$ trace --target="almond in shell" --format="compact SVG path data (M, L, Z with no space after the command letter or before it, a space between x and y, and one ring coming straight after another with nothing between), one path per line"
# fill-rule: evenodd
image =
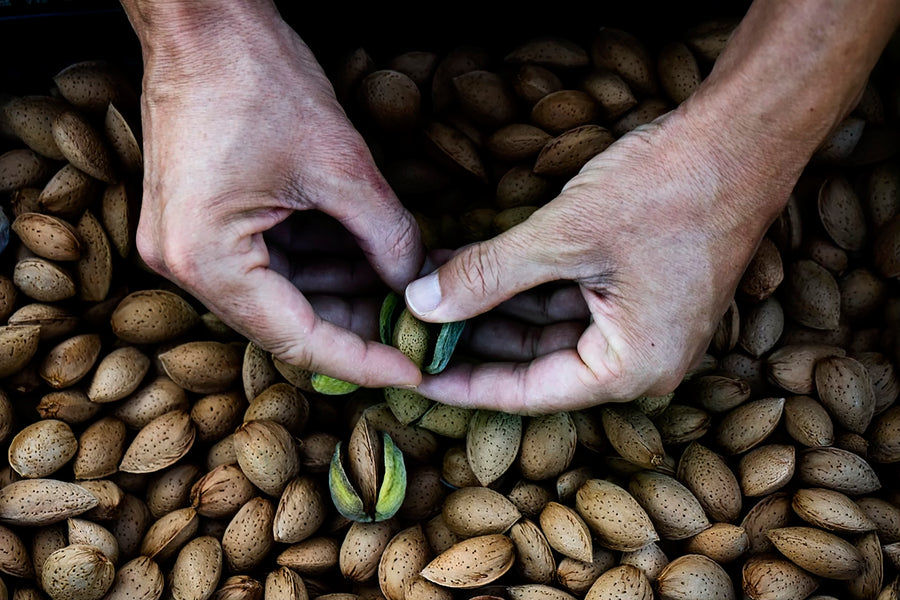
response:
M482 485L487 486L501 477L513 464L518 456L522 437L522 416L498 411L479 410L470 419L466 436L466 454L471 468Z
M326 496L318 480L306 475L301 475L290 481L286 486L279 499L273 521L273 530L275 541L285 543L295 543L311 537L324 523L330 508L326 500Z
M30 298L39 302L58 302L74 297L77 292L76 280L71 272L57 262L37 257L19 259L14 268L13 280L19 291Z
M107 299L112 281L112 251L109 239L102 225L95 215L89 210L85 210L77 224L76 230L83 243L83 251L76 263L79 287L79 294L82 300L89 302L99 302Z
M11 98L4 103L3 110L9 125L13 133L17 137L31 149L45 157L55 160L64 160L64 155L59 148L53 135L52 126L57 116L67 109L68 103L61 98L48 95L35 94Z
M115 172L112 153L102 132L98 129L79 112L68 109L58 114L53 121L51 131L56 144L64 158L79 169L101 181L108 183L114 182L117 177Z
M377 573L377 579L381 592L387 600L405 600L405 587L408 581L419 574L433 558L421 525L417 524L400 530L393 536L385 547L378 564Z
M876 400L866 367L854 358L848 356L838 357L824 357L814 365L814 374L818 396L823 405L839 425L848 431L861 434L866 431L874 416Z
M25 427L12 438L7 453L10 466L20 475L27 478L43 478L55 473L70 461L77 454L78 442L70 425L63 421L55 419L41 419Z
M532 417L526 422L521 441L518 462L523 476L536 481L556 477L566 470L574 457L577 443L575 426L568 412L559 412L554 414Z
M124 341L137 344L154 344L168 341L183 335L199 323L199 314L195 308L181 296L171 291L160 289L138 290L129 294L118 303L111 317L111 325L113 332Z
M159 354L158 358L168 376L186 390L203 394L226 392L241 378L243 347L237 344L208 340L196 340L182 343Z
M0 377L5 378L18 372L24 368L36 354L40 340L41 327L37 325L2 325L0 329Z
M772 556L751 556L744 564L741 572L742 588L745 594L752 600L776 600L782 598L806 598L820 586L820 579L788 560Z
M765 440L775 429L780 422L785 401L784 397L768 397L748 401L732 409L722 416L715 430L715 439L719 447L726 453L732 455L740 454L749 450Z
M488 534L462 540L430 561L421 571L421 575L430 581L442 586L458 589L470 589L489 584L498 579L512 567L515 559L515 548L511 539L505 534Z
M654 598L653 586L645 574L635 566L625 564L613 567L598 577L585 596L585 600L611 600L615 599L628 600L650 600Z
M273 496L279 496L287 484L299 473L299 453L297 443L284 426L272 420L260 420L243 423L234 433L234 449L238 464L248 479L264 492Z
M541 150L535 160L533 171L540 175L569 177L573 175L592 158L603 151L611 145L615 139L613 133L603 126L596 124L586 124L570 129L559 134L547 142Z
M339 568L342 576L352 582L361 583L372 581L377 574L379 560L389 542L398 531L397 520L389 519L384 521L374 522L353 522L347 530L341 543L339 555Z
M541 149L553 136L536 125L528 123L510 123L499 128L485 139L485 149L496 158L510 162L526 161L535 157Z
M107 600L159 600L162 596L164 589L164 576L158 564L147 556L138 556L128 561L117 569L113 583L106 596Z
M592 558L593 553L592 536L590 529L582 518L573 508L555 501L551 501L544 507L539 516L540 527L551 547L561 554L579 560L589 562Z
M642 95L653 94L658 90L658 83L653 59L644 43L634 34L619 28L603 27L591 41L589 52L592 63L595 67L613 71L621 77L638 93Z
M591 562L578 561L569 557L563 557L559 562L556 572L556 581L566 590L579 597L585 595L598 577L618 564L618 554L596 544Z
M182 547L177 556L171 571L170 592L174 600L206 600L212 596L218 586L221 577L223 573L223 554L221 541L211 536L201 536L193 539Z
M115 574L115 566L97 547L80 544L70 544L47 557L41 575L41 587L50 597L59 600L100 600L112 585Z
M41 188L38 198L39 211L69 219L76 219L88 208L100 193L100 182L93 177L67 162L55 172Z
M185 456L192 447L196 437L196 431L188 412L181 410L173 410L155 418L140 429L130 443L123 456L119 466L120 470L129 473L152 473L169 467Z
M115 104L111 103L106 107L104 122L104 132L116 161L127 173L137 174L143 170L143 158L141 144L132 126Z
M190 540L194 538L199 526L200 517L192 507L185 507L173 511L164 515L151 524L145 532L140 545L139 553L161 563L176 555L181 548Z
M452 79L453 85L460 108L464 114L477 124L491 130L501 127L510 123L515 119L517 112L516 100L512 89L507 82L505 78L498 73L483 69L477 69L458 75Z
M38 188L44 185L53 172L53 163L46 158L30 149L24 148L16 148L0 154L0 191L7 193L28 188ZM20 196L20 202L25 198Z
M515 546L516 557L515 572L527 582L542 584L551 584L554 580L557 563L554 551L542 529L533 521L527 518L523 518L512 525L508 534Z
M37 212L27 212L18 215L11 225L11 230L15 232L24 245L37 256L51 260L70 261L79 259L81 252L81 240L74 226L64 219L50 215Z
M659 575L656 584L656 590L661 600L710 600L715 599L734 600L736 593L732 580L725 569L717 562L706 556L698 554L684 554L672 560Z
M98 548L115 566L118 562L119 556L118 541L109 529L99 523L84 518L70 517L67 521L67 536L69 544L83 544Z
M514 504L504 495L490 488L478 486L459 488L447 496L442 505L443 519L447 526L460 537L467 537L505 532L522 516Z
M247 502L256 495L256 489L240 468L235 464L222 464L213 468L194 482L189 493L190 503L201 516L209 518L230 518Z
M98 498L83 487L76 484L55 479L38 478L18 480L0 488L0 522L16 525L33 526L52 524L83 513L98 505Z
M150 369L151 363L150 359L142 350L135 346L126 345L113 349L100 360L95 369L87 390L88 397L94 402L101 403L113 402L124 399L137 389Z
M665 452L659 430L650 418L632 403L607 405L601 409L601 416L604 430L611 445L621 457L643 468L652 469L657 467L663 463Z
M112 412L113 416L123 421L130 429L141 429L154 419L166 413L177 410L187 411L190 407L186 391L165 375L157 375L126 398L117 403Z
M804 450L798 454L797 472L800 481L810 486L831 489L852 496L869 494L881 489L881 481L878 474L866 460L853 452L835 447L823 447Z
M68 308L54 304L33 302L22 305L8 316L8 325L36 325L40 327L40 341L54 340L72 335L79 324L79 317Z
M703 554L723 565L734 561L741 557L749 548L749 538L745 530L740 526L728 523L713 523L711 527L688 539L684 548L685 552L692 554Z
M34 566L28 548L16 531L0 524L0 547L4 548L0 556L0 572L18 578L31 578L35 575Z
M628 490L650 517L661 539L668 540L686 539L710 527L711 523L698 499L687 487L674 477L654 471L646 470L634 474L629 481Z
M859 576L864 566L864 560L861 553L853 544L834 534L818 528L802 526L790 526L770 530L767 535L778 551L797 565L815 575L831 579L846 580Z
M794 444L777 444L773 443L762 445L751 450L742 456L738 464L738 475L742 490L745 496L750 498L764 496L783 488L793 478L796 462L796 452Z
M611 550L626 551L636 550L651 542L659 541L660 537L646 511L628 491L615 483L604 479L590 479L576 493L575 509L588 525L596 537L599 544Z

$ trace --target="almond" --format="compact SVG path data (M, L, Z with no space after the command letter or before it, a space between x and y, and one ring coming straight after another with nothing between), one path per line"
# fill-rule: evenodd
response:
M598 105L602 117L608 120L613 120L619 118L636 105L638 101L628 84L618 75L612 71L596 70L582 78L581 88L595 99Z
M37 325L5 325L0 327L0 373L0 377L5 378L18 372L24 368L36 354L40 340L41 327Z
M541 584L551 584L554 580L557 564L553 549L542 529L533 521L527 518L521 518L510 527L508 535L515 545L516 560L515 571L526 581Z
M743 453L759 444L771 434L780 422L785 401L784 397L768 397L748 401L732 409L722 416L715 430L715 441L726 454L735 455Z
M147 556L139 556L130 560L117 569L113 583L106 596L106 600L160 600L164 590L164 576L158 564Z
M398 530L397 520L390 519L379 522L352 522L341 543L339 555L339 566L342 576L352 582L361 583L372 581L377 574L379 561L386 547Z
M59 470L75 456L78 448L78 442L70 426L63 421L54 419L41 419L25 427L12 438L7 453L10 466L19 474L27 478L41 478L49 476Z
M570 177L579 171L589 160L609 147L615 139L614 134L600 124L586 124L566 130L547 142L536 157L533 170L537 175Z
M711 527L697 534L688 540L683 548L685 552L691 554L702 554L723 565L734 561L741 557L749 548L749 538L746 532L742 527L728 523L714 523Z
M98 549L89 545L71 544L51 554L45 561L40 580L42 589L52 598L59 600L98 600L103 597L112 585L115 574L115 568L111 561Z
M82 171L70 163L66 163L56 171L42 187L38 199L40 211L66 218L76 219L89 207L100 193L100 182L88 174Z
M150 369L151 362L149 357L136 346L122 346L112 350L102 358L96 367L87 390L88 397L94 402L101 403L113 402L124 399L137 389Z
M117 176L114 169L112 154L104 135L94 125L78 112L74 110L66 109L59 113L54 119L52 125L52 135L63 157L76 167L95 178L107 183L113 183Z
M508 162L515 162L524 161L535 158L540 150L553 136L539 127L529 123L510 123L498 128L485 139L485 149L496 158Z
M563 557L559 562L556 572L556 579L564 589L579 597L583 596L603 573L617 565L617 554L596 544L591 562L578 561L569 557Z
M417 524L400 530L393 536L385 547L378 564L377 573L377 578L381 592L387 600L405 600L405 584L422 571L433 557L421 525Z
M553 135L558 135L573 128L594 123L599 118L599 108L594 98L586 92L578 89L563 89L549 93L536 102L531 110L530 119L535 125Z
M690 48L684 42L674 41L663 46L659 52L657 63L657 71L661 89L674 103L679 104L686 100L697 88L700 84L702 77L697 60Z
M79 287L79 294L82 300L89 302L99 302L105 300L108 296L112 280L112 252L108 236L100 222L90 210L85 210L77 223L76 230L83 244L82 254L76 262Z
M652 584L641 570L631 565L619 565L608 570L598 577L585 596L585 600L652 600L654 596Z
M247 502L255 495L256 489L236 464L223 464L217 466L203 475L192 484L189 494L191 504L202 517L217 518L231 517Z
M142 539L139 551L141 555L146 556L161 563L176 555L181 548L190 540L194 538L199 526L199 516L193 508L185 507L173 511L159 518L148 527Z
M430 561L421 571L421 575L430 581L442 586L459 589L470 589L488 584L498 579L510 569L514 562L514 545L508 536L501 534L488 534L462 540Z
M116 472L124 452L127 432L125 424L115 417L108 416L101 418L87 426L81 433L78 439L78 448L72 464L73 473L77 479L98 479L110 476Z
M112 415L124 422L131 429L141 429L154 419L166 413L177 410L186 411L190 408L185 390L172 381L168 376L158 375L126 398L115 405Z
M421 93L415 82L407 74L391 69L377 69L364 76L359 83L357 93L361 108L375 126L386 131L403 131L411 129L418 124L421 114Z
M199 315L194 307L186 300L173 292L161 289L138 290L129 294L118 303L111 317L112 332L124 341L137 344L151 344L165 342L176 338L184 334L199 322Z
M773 443L759 446L743 455L738 463L738 475L742 490L745 496L750 498L764 496L783 488L793 477L795 471L796 459L795 447L790 444L777 444Z
M515 461L521 445L522 431L522 416L496 411L480 410L471 416L466 436L466 454L471 468L482 485L486 486L495 481L509 469Z
M32 299L41 302L57 302L74 297L77 292L76 282L69 270L55 262L37 257L19 259L14 268L13 280L20 292Z
M653 94L658 88L658 84L653 59L643 42L632 33L621 29L609 27L602 27L591 42L589 50L592 64L596 67L613 71L621 77L640 95Z
M299 456L297 443L284 426L274 421L266 420L245 422L234 432L234 445L237 461L247 478L264 492L273 496L279 496L289 481L299 473Z
M277 555L276 560L277 564L288 567L311 581L313 577L332 571L337 567L339 560L339 543L330 536L315 536L291 545Z
M814 329L831 330L838 328L840 313L840 288L835 276L827 269L813 260L800 258L793 261L788 267L784 284L783 307L786 314L798 323Z
M106 109L104 124L104 133L117 162L127 173L137 174L143 170L143 158L141 145L132 126L115 104L109 103Z
M734 472L724 458L695 440L687 446L680 457L677 470L677 478L692 492L711 519L716 522L734 522L740 514L742 505L742 496L739 482Z
M7 121L13 133L17 137L31 149L47 158L55 160L64 160L64 155L59 148L53 135L52 126L57 116L67 109L68 104L64 99L46 95L36 94L12 98L3 104L3 108Z
M721 565L708 557L698 554L684 554L672 560L660 574L657 580L657 591L661 600L693 600L718 599L733 600L736 596L734 585L731 578Z
M629 481L628 490L650 517L660 538L664 540L679 540L694 536L711 525L703 508L696 496L683 484L674 477L650 470L645 470L634 474Z
M814 369L816 388L820 401L839 425L852 432L861 434L867 429L874 415L876 401L873 389L865 366L855 359L847 356L839 357L832 356L823 358L816 363Z
M459 537L470 537L492 533L505 533L522 515L512 502L504 495L490 488L478 486L459 488L449 494L443 503L442 511L444 522Z
M324 523L331 507L326 501L326 496L318 480L304 475L291 480L285 487L278 502L273 522L273 529L275 541L285 543L295 543L311 537Z
M540 527L551 547L562 555L588 562L592 559L593 552L591 532L584 520L573 508L551 500L544 508L539 515Z
M742 588L745 594L752 600L764 600L784 598L806 598L819 587L819 579L788 560L767 556L755 556L749 558L742 567Z
M97 498L83 487L76 484L53 479L38 478L19 480L0 488L0 521L10 524L28 526L52 524L83 513L99 504Z
M69 544L81 544L95 547L100 550L107 559L114 565L118 563L119 555L118 541L109 529L98 523L82 518L70 517L67 521L67 535Z
M626 551L636 550L660 538L647 512L627 490L610 481L602 479L591 479L580 488L576 495L576 510L589 526L600 544L611 550Z
M81 253L81 239L73 226L62 218L36 212L26 212L17 216L11 225L12 231L16 233L23 244L37 256L51 260L68 261L77 260Z
M569 466L574 456L577 443L575 426L567 411L548 415L533 417L528 420L525 426L520 447L519 464L523 476L533 480L547 479L558 476Z
M175 600L206 600L215 592L223 572L223 554L222 545L216 538L209 536L200 536L185 544L179 552L172 568L170 579L170 593Z
M848 580L860 575L864 565L863 557L857 548L839 536L814 527L794 526L773 529L768 532L768 537L779 551L798 566L816 575L832 579Z
M652 469L662 464L665 453L659 431L651 419L634 405L629 403L604 406L601 410L601 417L606 436L614 450L623 458L643 468Z
M755 555L768 552L774 549L767 535L769 530L787 526L795 515L792 510L791 495L786 492L775 492L761 499L748 510L739 525L746 531L750 544L749 553Z
M4 548L0 556L0 572L18 578L32 578L35 574L31 558L28 549L22 539L13 529L0 525L0 547Z
M492 130L507 125L515 119L517 112L517 107L513 89L509 85L504 77L497 73L483 69L476 69L453 77L452 82L461 111L477 125Z
M146 487L145 497L147 506L154 517L158 518L165 514L183 507L187 505L191 487L200 475L199 467L189 463L177 463L163 470L156 472L149 480Z
M867 461L853 452L834 447L822 447L803 450L798 456L797 471L800 481L810 486L827 488L853 496L869 494L882 488L878 475Z
M237 344L206 340L197 340L182 343L159 354L158 358L168 376L184 389L197 393L206 394L225 392L240 380L243 354L243 347Z
M173 410L153 419L138 431L126 450L118 468L127 473L149 473L159 471L174 464L186 455L193 445L196 435L194 426L189 414L182 410Z
M516 64L520 63L535 64L541 65L549 68L563 70L589 66L590 58L585 48L580 44L570 39L556 35L543 35L533 37L518 45L506 54L503 58L504 62Z

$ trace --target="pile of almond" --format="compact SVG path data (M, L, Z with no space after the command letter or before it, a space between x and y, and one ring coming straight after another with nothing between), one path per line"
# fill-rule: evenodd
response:
M886 52L858 105L817 151L747 270L701 365L670 395L541 416L453 408L395 390L358 388L337 396L316 391L309 371L286 364L234 332L194 298L147 270L133 247L141 197L142 155L137 83L109 62L84 60L49 76L45 92L0 90L0 203L11 224L10 243L0 256L0 480L0 600L209 600L310 599L333 600L621 600L792 599L897 600L900 596L900 298L895 280L900 273L900 87L896 86L897 58ZM417 215L429 248L454 247L491 237L521 221L554 196L581 166L624 134L676 106L701 84L736 23L711 19L660 44L619 29L599 28L589 41L550 36L525 40L499 56L474 45L377 57L358 47L329 70L336 91L398 196ZM334 487L335 472L348 483L341 492Z

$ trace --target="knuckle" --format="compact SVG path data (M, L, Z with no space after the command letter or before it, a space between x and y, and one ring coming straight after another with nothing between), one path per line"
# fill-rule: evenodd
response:
M477 295L484 295L500 286L500 273L496 261L496 256L489 244L477 244L459 256L459 276L460 284L468 291Z

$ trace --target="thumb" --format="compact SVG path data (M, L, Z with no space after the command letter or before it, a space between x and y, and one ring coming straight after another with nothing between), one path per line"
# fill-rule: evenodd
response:
M554 276L547 262L543 260L539 244L531 233L534 229L524 222L491 239L464 247L436 271L409 284L406 289L406 302L411 312L422 320L434 322L449 322L467 319L487 311L522 291L552 280Z

